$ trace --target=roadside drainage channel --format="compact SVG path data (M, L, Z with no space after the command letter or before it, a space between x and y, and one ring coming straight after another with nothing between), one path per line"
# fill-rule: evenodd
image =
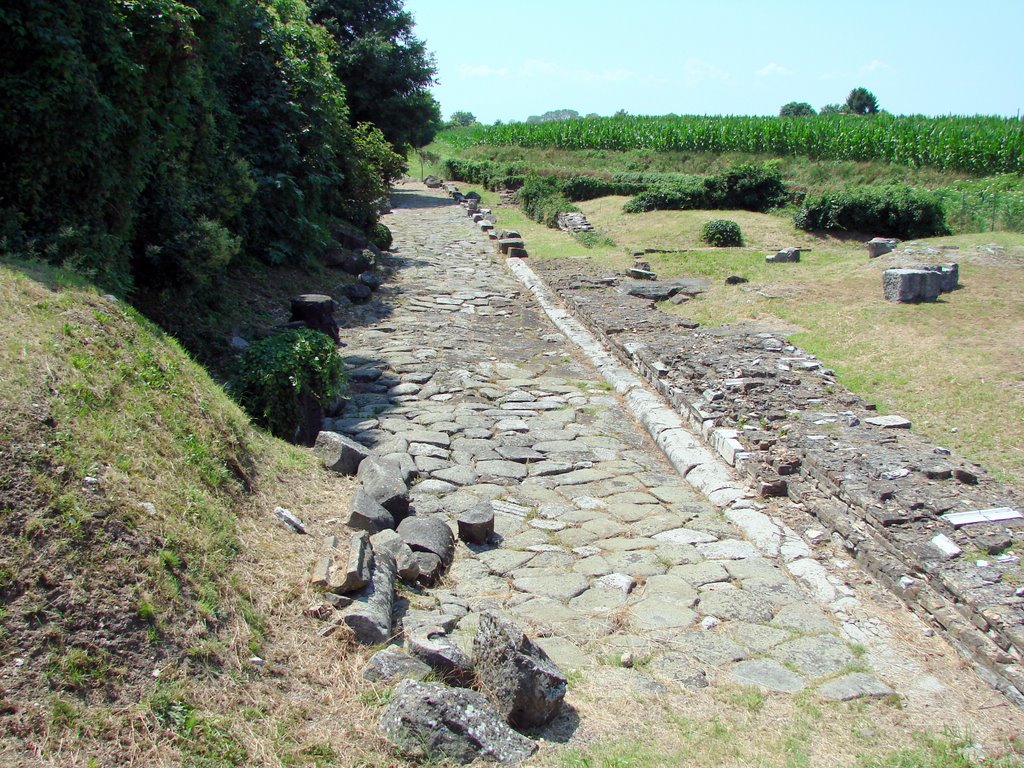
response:
M748 455L732 430L699 418L699 404L687 402L661 378L660 361L646 359L641 346L618 343L600 330L573 300L563 303L522 259L507 259L508 269L528 288L554 324L577 345L613 387L681 476L714 504L768 557L782 557L788 571L819 595L835 594L836 583L811 555L810 550L799 534L755 509L754 494L727 465L754 476L753 468L743 466ZM921 572L913 560L865 522L867 515L829 491L827 484L809 475L790 483L790 498L801 504L825 526L859 564L927 622L936 626L985 681L1024 708L1024 669L1021 665L1022 650L981 615L980 607L910 574ZM842 620L842 597L838 603L826 603Z

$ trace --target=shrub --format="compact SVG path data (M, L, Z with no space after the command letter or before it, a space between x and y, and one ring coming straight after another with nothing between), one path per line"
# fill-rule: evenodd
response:
M381 223L377 223L373 228L370 237L371 241L381 250L389 250L393 241L393 237L389 228L385 225Z
M716 247L734 247L743 245L742 237L739 225L735 221L719 219L707 222L701 227L700 236L701 241Z
M715 207L711 202L708 195L708 186L705 178L697 176L682 176L670 182L664 182L635 196L625 203L623 209L626 214L656 210L683 210L706 209Z
M565 197L571 201L578 201L589 200L614 195L634 195L643 191L647 185L639 181L620 181L615 178L607 179L595 176L574 176L562 182L562 189Z
M911 188L891 187L867 187L827 193L807 198L793 220L797 227L806 230L841 230L862 232L892 237L907 238L947 234L949 230L946 224L941 198L935 193Z
M557 227L557 214L564 212L574 212L580 210L564 196L561 181L555 177L547 176L529 177L517 194L518 202L524 213L532 219L549 227Z
M514 163L500 163L489 161L482 161L448 158L442 164L443 173L446 178L481 185L492 191L502 188L515 189L520 188L525 181L526 166Z
M333 341L322 333L309 329L286 331L253 343L243 354L232 387L234 395L255 421L283 439L292 439L298 420L301 395L306 392L324 405L343 391L345 384L343 364Z
M786 203L787 191L776 162L759 164L749 163L734 166L718 174L707 176L636 174L641 179L650 178L654 186L634 196L624 207L624 212L631 213L655 210L738 209L762 212Z

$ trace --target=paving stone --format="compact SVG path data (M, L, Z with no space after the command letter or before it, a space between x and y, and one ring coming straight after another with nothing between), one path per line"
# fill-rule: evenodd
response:
M536 553L532 552L501 548L481 553L477 556L479 561L485 565L490 572L500 575L504 575L510 572L521 568L536 557Z
M884 683L872 675L865 673L852 673L826 682L817 688L817 692L825 699L839 701L848 701L861 698L882 698L893 695L894 691Z
M662 574L666 572L668 566L659 559L655 552L647 550L636 550L605 555L605 559L614 571L625 573L636 578L643 578Z
M651 550L656 548L657 542L652 539L640 537L613 537L598 541L597 545L607 552L620 552L646 549Z
M780 644L769 651L771 657L783 663L791 664L808 677L816 678L837 673L854 662L856 658L847 645L840 639L827 635L803 637Z
M757 557L759 553L753 545L746 541L733 539L728 539L707 544L696 544L698 551L706 558L710 560L741 560L745 558Z
M515 462L503 460L489 460L487 461L477 461L475 468L480 477L486 480L493 478L500 480L521 480L527 477L528 472L525 466Z
M659 505L659 501L653 496L647 493L636 491L617 493L603 499L609 505L615 504L638 505Z
M691 608L696 604L698 597L697 591L681 577L665 574L651 576L647 579L643 589L644 596L652 596L656 595L668 597L686 607Z
M697 607L700 614L714 616L725 621L737 620L750 622L763 623L772 619L774 612L774 608L771 603L760 597L739 589L705 592L701 593L700 599Z
M524 568L515 572L513 583L517 589L532 594L559 600L568 600L583 592L588 586L588 580L580 574L560 572L554 569L539 569Z
M770 623L775 627L792 630L797 632L810 634L835 632L835 625L824 613L821 609L814 605L804 604L792 604L781 607Z
M649 661L648 668L652 674L663 679L688 688L697 689L706 688L708 684L706 673L687 656L676 652L667 652L656 655Z
M709 561L675 566L668 571L672 575L679 576L694 587L700 587L711 583L728 581L731 577L728 572L719 562Z
M684 564L693 564L701 562L702 558L693 545L665 544L661 544L653 550L660 561L670 566L676 566Z
M469 468L464 466L454 466L449 468L441 469L432 473L432 478L450 483L457 486L471 486L476 484L478 479L476 474Z
M792 638L792 633L785 630L761 624L735 621L737 622L730 622L725 630L734 640L756 654L762 654L772 647Z
M586 669L595 666L595 662L593 658L583 651L574 643L564 638L556 636L535 638L534 641L558 667L564 670L574 671Z
M733 578L741 580L757 579L763 582L773 581L777 583L792 582L784 570L775 565L772 561L759 557L753 557L745 559L721 562L721 564Z
M728 674L732 681L744 685L754 686L772 691L794 693L806 687L806 681L777 662L772 660L752 660L740 662Z
M678 629L690 626L696 621L697 615L694 611L681 605L670 597L656 595L639 601L631 605L628 610L633 627L638 630Z
M657 541L673 544L703 544L716 541L717 537L698 530L687 528L675 528L658 533L651 537Z
M555 485L560 487L565 486L575 486L609 480L615 476L610 472L598 469L588 468L551 476L550 481Z
M627 594L620 589L595 587L586 590L569 601L569 606L577 610L588 612L609 613L616 611L626 604Z
M565 546L570 548L574 548L587 545L598 540L598 535L583 528L568 528L561 531L557 534L558 541Z
M499 446L495 450L503 459L519 463L539 462L544 460L545 455L531 448L523 447Z
M781 581L758 579L748 579L741 582L742 589L746 592L761 598L770 603L777 608L788 604L808 602L811 598L807 593L791 581Z
M589 531L603 538L612 538L626 533L630 530L626 526L611 520L599 517L594 519L588 520L582 523L581 527L585 530Z
M635 522L630 526L633 532L641 536L651 537L668 530L680 527L682 520L680 516L674 513L663 512L653 515L647 515Z
M659 500L668 503L687 503L699 500L699 495L695 493L693 489L688 486L680 485L664 485L656 487L650 488L649 492Z
M674 640L673 644L703 663L717 666L746 659L749 654L743 647L724 635L707 631L694 631L684 633Z
M586 576L600 577L609 574L613 572L613 568L606 558L600 555L594 555L579 560L572 566L572 570L576 573Z

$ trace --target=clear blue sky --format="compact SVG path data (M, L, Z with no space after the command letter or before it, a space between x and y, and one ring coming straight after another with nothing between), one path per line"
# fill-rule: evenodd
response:
M851 88L862 85L876 94L882 108L898 114L1016 114L1024 108L1024 0L845 0L705 0L699 3L688 0L479 0L406 0L405 6L416 18L416 33L436 56L439 82L432 88L446 118L456 110L468 110L483 122L518 120L550 110L566 108L608 115L622 108L633 114L775 114L786 101L807 101L815 107L844 101Z

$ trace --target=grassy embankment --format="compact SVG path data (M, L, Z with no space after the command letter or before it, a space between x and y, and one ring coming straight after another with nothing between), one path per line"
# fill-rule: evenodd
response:
M710 277L716 285L698 300L662 308L712 326L752 318L789 330L791 340L835 369L842 383L884 411L905 414L922 433L980 463L1019 487L1024 486L1024 361L1024 234L989 232L923 240L922 245L956 244L961 250L921 260L958 260L963 288L929 305L894 305L881 300L880 273L893 263L889 257L869 262L860 243L867 238L818 235L797 230L788 216L740 211L657 211L639 214L622 213L623 197L611 197L577 203L601 235L590 249L561 232L538 225L514 209L500 209L500 224L524 232L532 258L580 258L600 269L624 270L631 251L652 248L676 251L669 254L648 254L653 270L663 277L694 275ZM737 158L690 157L688 166L672 165L678 158L654 154L522 149L520 155L551 169L574 169L574 173L618 170L630 163L646 162L652 170L715 170ZM786 180L820 177L839 182L893 178L905 173L942 186L953 178L929 169L901 169L877 163L816 163L808 160L782 159ZM697 238L701 224L716 217L738 221L746 243L743 249L704 248ZM766 264L763 256L789 244L807 249L798 265ZM466 151L509 160L516 149L480 147ZM741 287L724 286L724 278L735 273L751 280ZM1007 249L1002 255L972 248L990 243ZM497 196L477 187L487 204L496 204Z
M219 386L164 333L125 304L112 300L72 275L36 265L0 265L0 301L6 309L0 336L0 581L0 761L5 765L290 766L386 764L394 760L373 736L372 720L354 682L361 656L316 635L317 623L301 614L310 597L305 579L327 517L337 517L350 483L329 478L308 453L257 432ZM280 504L306 520L312 536L297 536L275 522L270 511Z

